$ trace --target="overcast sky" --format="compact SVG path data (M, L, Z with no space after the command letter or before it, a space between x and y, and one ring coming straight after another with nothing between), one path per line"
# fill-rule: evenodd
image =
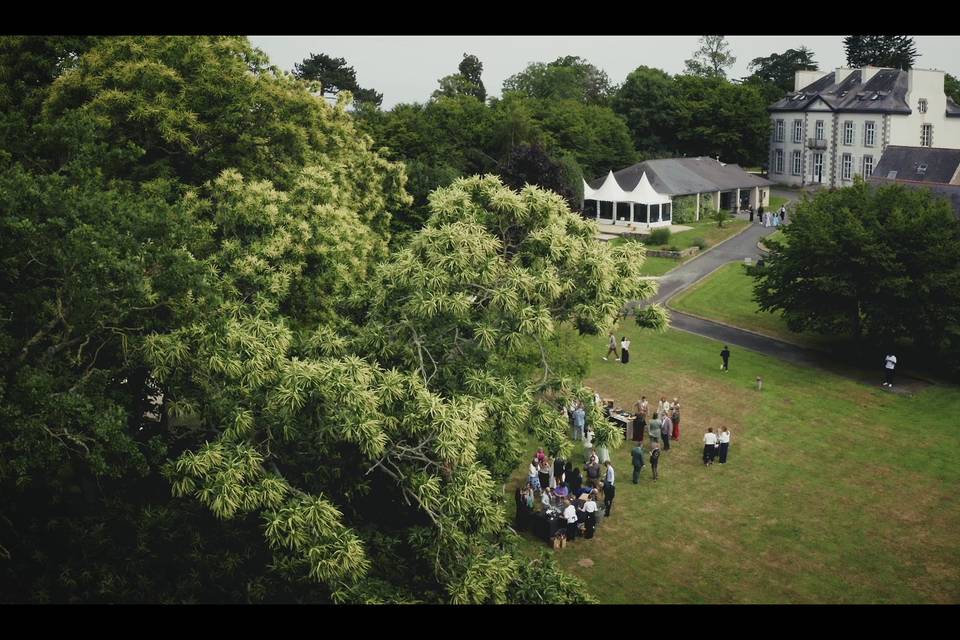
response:
M276 66L288 70L314 52L343 58L355 69L360 86L384 93L383 108L388 109L400 102L425 102L436 88L441 77L455 72L464 52L477 55L483 64L483 81L489 95L499 95L504 80L534 62L548 62L565 55L579 55L605 71L613 83L620 84L631 71L641 65L659 68L673 74L682 72L685 61L697 47L698 36L675 36L250 36L253 45L264 50ZM738 78L748 75L747 66L752 59L805 45L815 53L814 57L822 70L842 66L845 62L841 36L726 36L737 61L727 77ZM960 36L914 36L920 56L915 64L919 68L944 70L960 78Z

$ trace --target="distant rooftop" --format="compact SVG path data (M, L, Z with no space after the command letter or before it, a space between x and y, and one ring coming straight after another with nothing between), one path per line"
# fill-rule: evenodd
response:
M640 181L641 176L645 173L653 188L659 193L673 196L767 186L773 185L770 181L746 172L738 164L724 164L713 158L704 157L647 160L613 173L616 182L625 191L632 191ZM606 179L606 175L587 183L592 189L599 189Z

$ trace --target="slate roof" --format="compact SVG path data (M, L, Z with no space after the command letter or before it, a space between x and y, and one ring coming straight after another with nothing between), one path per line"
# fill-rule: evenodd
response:
M888 145L884 151L873 172L875 176L886 179L891 172L895 171L896 175L888 177L893 179L927 183L949 184L960 166L960 149L954 149L919 147ZM917 171L923 165L927 166L922 172Z
M767 108L769 112L788 111L803 111L819 99L823 100L831 110L843 112L890 113L910 114L911 110L906 100L908 84L908 71L893 69L880 69L864 84L861 70L854 70L839 84L835 82L836 72L832 72L796 92L791 92L786 96Z
M775 183L746 172L737 164L722 164L715 159L707 157L693 157L650 160L630 166L613 174L618 185L626 191L632 191L639 182L642 174L646 173L651 184L658 193L674 196L727 190L769 186ZM606 175L587 183L596 190L604 183Z

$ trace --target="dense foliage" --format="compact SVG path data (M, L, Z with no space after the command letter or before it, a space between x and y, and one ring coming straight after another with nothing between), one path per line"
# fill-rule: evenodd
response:
M383 95L375 90L360 87L356 78L356 73L352 66L348 66L344 58L333 58L325 54L321 53L312 55L295 65L294 73L297 77L305 80L319 82L322 95L336 96L342 91L350 91L356 102L378 106L382 103Z
M773 53L769 56L754 58L747 67L752 73L750 78L773 85L782 93L790 92L795 90L795 72L801 70L817 70L818 66L814 58L813 52L802 45L799 49L789 49L781 54Z
M759 272L754 294L762 310L781 311L792 331L810 329L824 334L843 335L885 348L898 344L916 346L917 352L936 353L958 364L960 358L960 226L948 202L927 190L890 185L877 188L861 182L851 187L817 194L799 204L789 226L783 227L786 242L769 241L772 252L766 267Z
M685 73L692 75L709 78L726 78L726 68L733 66L737 58L731 54L729 44L723 35L707 35L701 37L698 42L698 48L694 53L692 58L685 61Z
M902 69L911 69L919 55L912 37L901 35L853 35L845 37L843 41L847 63L851 68L860 68L868 66Z
M530 431L557 453L571 447L557 402L586 395L560 342L570 329L594 333L610 328L625 301L651 296L654 285L638 279L643 247L612 248L594 241L594 227L571 213L560 196L532 187L513 192L493 176L460 179L430 195L427 227L390 251L390 216L409 207L404 167L381 158L344 108L312 95L307 83L276 69L242 37L120 37L93 39L0 38L4 141L19 138L0 154L0 486L5 502L0 525L0 599L6 601L201 602L583 602L582 588L546 559L531 562L515 550L499 486L520 460L524 435ZM598 444L616 445L621 435L594 411ZM647 326L663 327L663 312L654 306L638 319Z

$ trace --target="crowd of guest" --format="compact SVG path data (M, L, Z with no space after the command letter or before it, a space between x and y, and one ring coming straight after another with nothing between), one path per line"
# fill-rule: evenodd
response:
M592 538L597 527L598 501L602 496L604 503L603 517L609 517L616 492L615 471L606 448L593 446L593 433L583 402L576 401L562 409L569 421L573 440L584 442L584 467L558 456L552 459L540 448L530 462L526 486L516 488L518 526L525 529L536 515L557 522L561 517L564 524L561 534L569 541L578 537ZM639 484L641 473L649 459L653 482L659 480L659 464L662 453L679 444L681 432L681 404L677 396L671 401L662 395L654 408L644 395L634 405L632 437L636 444L631 453L633 484ZM723 426L717 434L711 426L704 436L703 465L710 466L717 460L726 465L730 444L730 430ZM601 405L601 397L595 393L594 402ZM644 446L644 438L649 438L649 451ZM611 343L611 350L615 345L615 338ZM604 475L601 481L601 464Z

